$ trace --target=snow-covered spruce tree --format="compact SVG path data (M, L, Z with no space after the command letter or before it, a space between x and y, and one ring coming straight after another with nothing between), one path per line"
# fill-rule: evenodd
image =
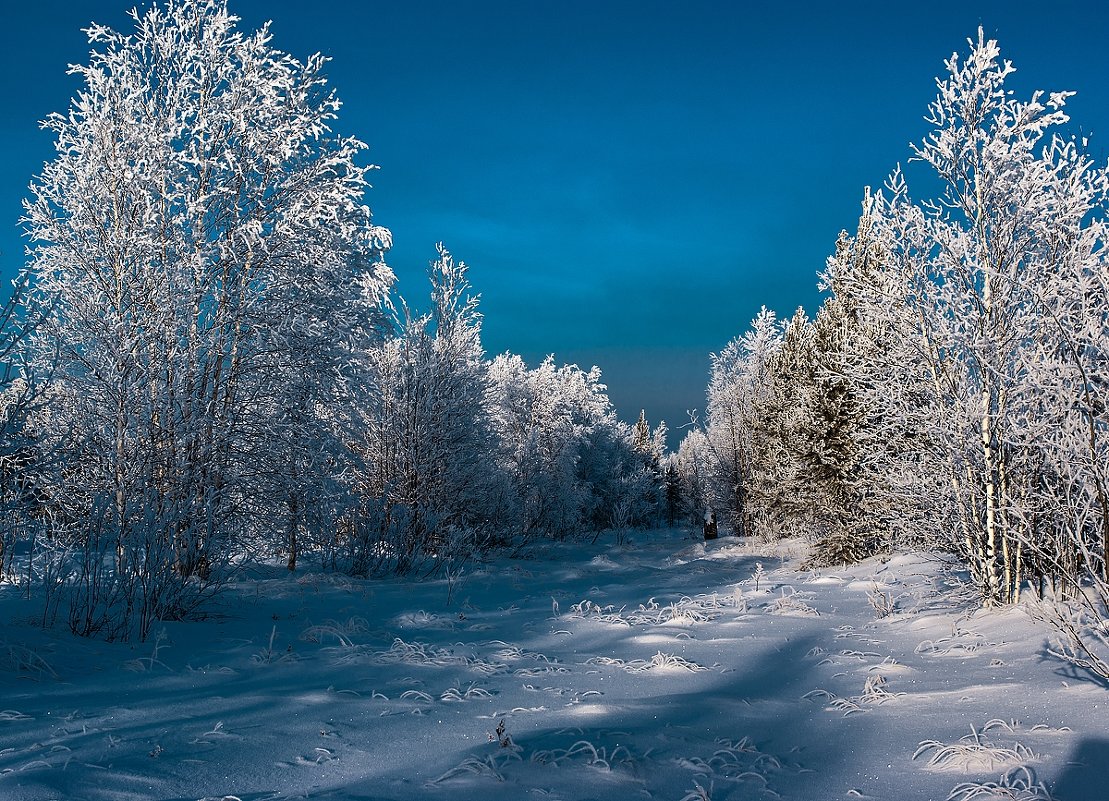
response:
M651 436L651 430L646 418L645 410L641 410L640 416L633 427L633 446L638 451L649 457L652 449Z
M863 202L863 213L855 236L842 233L821 277L821 288L830 293L814 319L811 351L813 391L808 396L814 429L805 469L819 522L811 563L823 565L851 563L888 549L892 540L907 541L906 531L918 526L927 507L919 503L919 480L897 481L905 472L892 470L890 464L916 451L914 443L900 440L905 429L885 426L880 407L868 406L865 399L875 397L874 386L884 385L889 376L876 368L882 362L912 363L916 357L891 330L874 322L867 308L885 295L879 284L887 251L874 234L871 214L874 201L868 190ZM880 354L897 351L898 356L878 358Z
M53 114L43 125L56 136L56 155L32 184L24 222L31 242L29 306L46 317L29 342L30 357L41 371L57 363L49 412L59 468L52 481L54 569L52 599L67 599L67 620L76 633L144 637L155 619L184 614L219 576L221 563L271 531L288 529L259 496L269 488L258 471L273 455L274 425L300 372L334 370L337 351L308 355L293 351L320 336L347 340L351 333L326 331L325 301L343 288L366 291L370 317L391 277L378 258L386 232L373 232L362 200L366 169L355 162L364 145L330 130L340 103L326 87L318 54L303 63L271 47L269 28L243 34L222 0L171 0L134 15L135 30L130 36L96 25L87 32L95 48L89 65L71 68L85 83L66 114Z
M363 411L364 465L359 488L364 497L363 512L356 524L351 563L356 574L388 570L403 573L440 567L447 555L484 547L500 524L504 486L495 461L495 440L489 412L490 380L480 339L481 322L477 296L471 296L466 267L439 244L438 257L430 266L432 312L415 316L403 302L395 336L368 354L372 392Z
M706 438L709 460L708 494L712 507L738 536L772 536L768 515L769 477L766 460L768 444L763 408L770 392L770 368L772 359L781 344L782 329L775 314L764 307L754 319L748 332L730 343L720 354L713 354L711 380L708 388Z
M638 455L640 463L625 481L630 492L632 482L640 484L641 501L634 504L635 509L629 509L630 516L629 523L636 525L648 525L655 522L664 511L665 503L665 493L664 476L666 453L667 424L663 420L652 430L646 418L645 410L641 410L640 416L631 431L631 449Z
M1090 331L1089 318L1104 319L1105 306L1081 288L1098 282L1090 276L1105 269L1100 218L1104 212L1106 177L1075 144L1052 131L1069 120L1063 110L1069 93L1035 94L1028 101L1017 100L1004 87L1013 66L999 60L998 46L980 33L965 62L953 54L928 119L935 129L915 150L915 158L931 168L942 185L938 197L921 203L912 201L900 171L891 176L888 194L877 199L872 216L873 233L889 249L882 275L865 306L873 324L913 350L912 358L893 361L879 354L861 385L890 428L899 429L891 442L914 442L916 454L887 452L891 466L917 480L916 495L935 499L935 531L957 530L957 547L965 556L985 604L1013 602L1024 580L1039 571L1073 579L1102 573L1105 529L1083 511L1103 497L1097 459L1086 461L1086 470L1072 470L1082 441L1087 455L1099 450L1104 412L1086 391L1102 370L1095 341L1074 342L1074 331ZM1069 426L1076 435L1065 446L1052 432Z
M754 423L758 438L763 444L760 455L761 489L768 522L779 536L791 534L813 537L817 528L818 502L810 474L814 452L820 433L813 415L817 392L813 348L813 325L800 307L784 327L780 345L769 359L767 385L761 402L756 408Z
M668 453L665 459L663 471L663 519L668 527L673 528L683 517L683 500L682 483L677 453Z
M804 310L800 309L781 327L767 313L756 320L743 348L736 351L737 361L730 378L724 381L723 361L718 361L711 392L709 442L712 446L718 497L742 504L753 522L747 525L761 537L800 535L822 540L839 520L849 514L842 496L843 412L820 336L829 333L809 320ZM733 431L732 420L739 448L724 434ZM742 486L742 499L736 499L735 486Z

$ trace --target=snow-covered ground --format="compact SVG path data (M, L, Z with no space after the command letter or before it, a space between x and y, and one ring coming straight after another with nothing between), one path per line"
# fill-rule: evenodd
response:
M1051 633L1018 610L973 612L969 591L939 560L907 555L845 569L799 572L802 545L751 546L726 538L703 545L675 532L654 532L620 548L607 543L552 546L530 559L503 559L473 569L456 582L362 581L334 575L258 571L229 590L204 622L165 624L159 637L137 646L82 640L29 625L38 607L0 586L0 694L0 799L158 799L559 799L924 799L1053 798L1063 801L1109 798L1109 691L1064 667L1044 650Z

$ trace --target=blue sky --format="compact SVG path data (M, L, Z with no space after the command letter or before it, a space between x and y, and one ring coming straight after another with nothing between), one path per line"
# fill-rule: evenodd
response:
M927 131L922 119L944 60L982 25L1018 69L1011 86L1021 95L1036 88L1077 90L1069 110L1099 155L1109 147L1109 14L1094 3L947 2L907 5L886 2L769 4L580 0L556 2L376 2L231 0L231 8L250 30L272 18L275 47L302 57L319 50L333 58L328 75L345 103L338 128L367 142L377 170L368 199L378 222L392 229L396 244L390 260L406 297L420 306L427 291L423 272L440 239L471 267L471 280L483 296L486 350L518 352L533 362L552 351L559 360L601 366L621 416L634 420L640 408L678 428L690 409L703 409L710 353L741 332L763 303L787 316L800 304L813 313L819 302L815 278L841 229L854 227L864 185L877 185ZM0 162L0 273L12 276L24 258L17 222L29 179L51 155L51 141L35 124L47 113L64 110L78 86L65 64L87 60L88 45L80 29L92 20L127 29L129 1L42 0L8 11L0 35L0 100L4 158Z

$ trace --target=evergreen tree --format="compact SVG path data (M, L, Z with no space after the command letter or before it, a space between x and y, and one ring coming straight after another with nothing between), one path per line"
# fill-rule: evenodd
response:
M676 463L681 487L682 511L689 524L698 527L703 523L705 515L711 507L709 492L712 470L710 446L703 428L696 426L691 429L681 441L676 457Z
M880 377L869 370L882 351L899 351L903 360L913 359L896 338L869 322L863 305L877 292L878 278L886 253L871 229L873 200L868 190L863 202L863 212L855 237L843 231L821 277L822 288L831 293L821 307L813 324L812 353L812 446L806 454L806 472L815 497L819 517L812 561L816 565L848 564L889 548L894 531L920 516L907 514L908 504L892 501L890 483L880 465L889 461L881 455L909 451L907 444L896 444L887 432L878 436L880 410L865 404L866 388Z
M665 517L668 527L673 528L681 516L682 508L682 491L681 478L678 466L678 458L676 454L670 454L666 460L664 474Z

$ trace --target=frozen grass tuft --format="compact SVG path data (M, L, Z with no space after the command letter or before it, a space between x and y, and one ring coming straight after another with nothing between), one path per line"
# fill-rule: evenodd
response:
M887 656L877 665L871 666L867 671L874 671L884 669L882 668L898 670L905 667L892 656Z
M761 752L747 736L735 741L720 739L716 741L717 748L708 760L697 757L677 760L679 765L714 779L724 779L734 781L757 780L765 790L768 783L766 773L770 770L781 770L781 763L776 757Z
M812 596L807 593L803 594L797 593L795 589L787 586L781 588L780 594L767 609L768 614L781 615L814 617L819 616L820 612L803 600Z
M522 668L514 670L513 675L524 677L536 677L559 673L568 673L569 669L559 665L545 665L532 668Z
M809 692L801 697L807 700L823 698L827 701L826 709L832 709L843 712L845 717L853 713L865 711L867 706L876 706L904 694L902 693L892 693L885 689L886 680L881 674L873 673L865 679L863 691L860 695L847 698L843 698L823 689L817 689Z
M487 676L506 672L508 667L505 663L487 661L475 656L460 656L447 649L416 641L407 642L400 638L395 638L390 648L384 651L371 651L364 645L356 645L350 648L344 648L336 659L337 664L348 665L368 662L372 664L402 664L447 667L465 667Z
M606 657L594 657L586 661L586 664L594 664L619 667L630 673L640 673L661 668L674 668L692 672L699 672L709 670L710 668L674 655L659 651L649 660L634 660L628 661Z
M831 710L842 711L845 717L853 713L865 711L863 707L853 699L840 697L829 691L819 688L804 694L802 698L806 700L822 699L826 700L826 709Z
M868 600L870 605L874 612L876 618L881 619L890 616L896 609L896 603L890 594L881 591L876 583L868 594Z
M1036 759L1036 755L1029 749L1017 741L1008 747L992 743L984 736L984 732L977 731L972 727L971 734L962 737L957 743L947 744L934 740L922 741L913 756L914 760L923 755L932 752L926 767L938 771L983 772L1009 766L1014 766Z
M557 663L558 659L551 659L539 652L528 651L517 646L508 644L501 641L495 641L488 644L504 646L494 654L499 659L505 661L532 660L549 664Z
M156 634L153 642L151 655L148 657L142 657L127 661L123 665L123 669L134 672L150 672L157 666L171 672L171 668L159 659L159 655L162 648L169 648L162 643L167 639L167 631L163 628Z
M998 782L968 782L957 785L947 797L946 801L1054 801L1053 797L1042 782L1037 781L1033 772L1025 766L1018 766L1009 770L1001 776Z
M217 740L239 739L236 736L225 731L223 721L219 721L208 731L200 735L189 743L195 745L214 745Z
M568 614L572 617L594 619L616 625L626 626L705 623L717 619L727 607L746 612L746 601L738 591L734 594L722 597L714 593L710 595L684 596L665 605L659 604L653 597L633 611L626 612L624 607L617 609L614 605L602 606L587 599L571 606Z
M276 624L272 628L267 647L252 655L250 660L256 664L267 665L298 660L297 654L293 653L290 646L283 652L279 652L275 651L274 645L276 634Z
M17 644L5 642L0 642L0 670L15 673L22 676L27 676L37 680L41 680L48 677L55 679L60 678L48 662L39 654L24 646Z
M681 801L712 801L712 793L714 789L714 785L711 781L707 789L695 781L694 786L686 795L682 797Z
M369 622L359 616L353 616L343 623L332 620L326 620L320 624L310 626L301 633L300 639L304 641L322 644L328 637L336 640L340 646L348 648L355 646L354 637L369 632Z
M506 780L501 771L510 760L521 761L520 756L510 749L503 749L482 759L475 757L470 757L433 780L428 784L435 785L460 777L473 776L483 776L502 782Z
M388 650L372 652L372 661L381 664L440 665L458 664L458 659L449 650L435 647L429 644L416 641L408 642L396 637ZM352 658L357 654L351 654Z
M919 654L939 656L960 656L973 655L983 648L996 647L997 643L991 642L981 635L975 632L963 629L956 624L954 627L952 636L931 640L924 640L916 647L915 652Z
M718 618L727 606L736 606L737 602L734 596L725 596L727 603L714 593L710 596L698 596L694 598L685 595L677 601L661 606L652 598L645 604L641 604L637 610L627 615L627 620L633 625L661 625L669 623L691 624L708 622Z
M599 748L587 740L580 740L565 749L536 750L531 754L530 761L537 764L558 766L560 763L573 760L579 757L585 757L587 765L597 767L610 772L613 766L629 766L634 764L634 759L628 749L624 746L615 746L610 753L604 746Z
M568 614L572 617L586 619L594 619L617 625L631 626L630 622L622 615L623 609L616 609L614 605L601 606L588 599L584 599L578 603L571 606Z
M440 700L446 702L461 702L477 698L480 699L487 699L493 697L492 693L472 683L463 690L459 685L446 689L440 696Z
M314 760L315 764L323 764L337 759L336 755L329 749L322 747L314 747Z
M402 614L396 618L396 623L400 626L407 628L417 628L431 630L453 630L457 626L453 619L425 611L420 610L416 612Z
M902 693L891 693L885 689L886 679L880 674L875 673L867 677L864 686L863 692L858 698L859 701L870 704L880 704L904 694Z

